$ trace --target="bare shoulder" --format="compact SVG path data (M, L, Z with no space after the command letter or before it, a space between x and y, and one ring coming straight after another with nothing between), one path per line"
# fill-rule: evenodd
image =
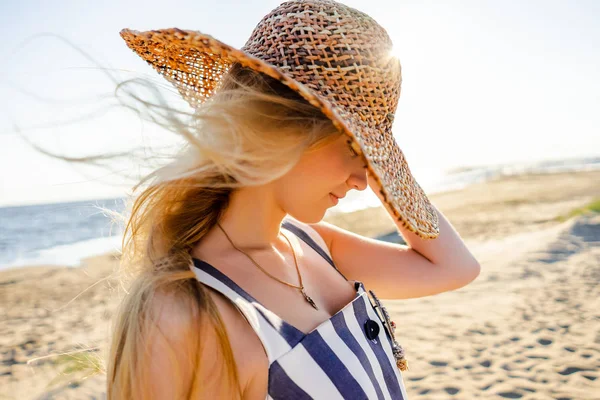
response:
M189 299L175 293L156 293L152 308L160 334L151 340L151 352L152 362L147 363L156 370L151 371L151 388L156 398L167 398L174 394L173 382L192 382L195 374L202 392L197 394L202 398L233 398L232 388L227 383L227 372L218 332L210 321L208 315L189 305ZM259 339L242 315L229 300L219 293L209 288L209 293L215 304L225 327L235 361L240 387L244 395L244 399L265 398L267 391L268 360ZM197 361L193 354L200 354ZM178 371L178 375L174 376L172 371Z
M236 364L237 371L244 396L244 399L263 399L266 397L268 388L268 376L269 362L264 348L260 340L240 310L232 304L232 302L220 293L214 290L209 288L211 296L216 305L226 330ZM214 345L219 344L215 341Z

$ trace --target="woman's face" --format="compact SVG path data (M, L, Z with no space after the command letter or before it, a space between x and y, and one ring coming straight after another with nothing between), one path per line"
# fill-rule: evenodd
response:
M335 202L330 194L334 194L339 197L344 197L350 189L364 190L368 185L366 167L360 156L358 156L350 146L346 135L342 135L334 141L316 150L306 152L292 170L277 181L276 192L278 202L288 214L306 223L316 223L322 219L327 209L334 206Z

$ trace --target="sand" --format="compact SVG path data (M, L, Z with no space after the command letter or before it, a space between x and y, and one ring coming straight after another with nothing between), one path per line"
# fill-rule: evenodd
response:
M403 374L409 398L434 399L600 399L600 214L579 215L561 222L557 217L600 197L600 171L507 177L453 192L431 195L431 199L455 227L482 266L482 272L474 282L458 290L424 298L384 302L398 326L399 342L405 347L410 369ZM61 375L61 371L75 361L57 363L60 353L104 345L109 333L109 319L117 303L114 280L106 279L118 261L113 253L84 260L79 268L33 266L0 272L0 355L0 399L82 399L105 398L105 376L99 373L83 380L86 371ZM394 228L383 207L342 215L330 215L328 221L361 234L382 238Z

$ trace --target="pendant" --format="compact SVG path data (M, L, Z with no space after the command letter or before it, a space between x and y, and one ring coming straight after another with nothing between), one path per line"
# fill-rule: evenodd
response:
M397 367L402 371L408 370L408 362L405 357L405 352L403 348L399 345L395 338L396 324L391 320L387 311L375 294L371 289L369 291L375 302L375 308L378 308L383 316L384 322L391 336L392 342L392 350L396 363Z
M301 290L301 292L306 300L311 306L317 310L318 310L318 308L314 301L313 302L312 298L307 295L303 287Z

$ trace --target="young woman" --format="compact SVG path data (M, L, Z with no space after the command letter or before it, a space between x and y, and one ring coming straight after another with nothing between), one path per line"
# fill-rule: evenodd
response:
M129 46L175 85L195 110L190 121L175 128L188 142L174 161L142 181L151 183L135 198L127 226L122 265L134 277L116 316L109 357L108 399L235 399L407 399L401 373L406 367L405 353L396 340L392 322L374 294L389 299L404 299L431 295L465 286L479 274L479 265L450 224L428 200L414 180L391 134L391 125L400 90L400 63L387 55L392 43L379 25L364 13L330 0L284 2L261 20L242 52L201 33L173 29L145 32L121 31ZM350 191L369 187L379 196L409 246L397 245L363 237L321 221L325 212ZM411 332L399 322L399 333Z

